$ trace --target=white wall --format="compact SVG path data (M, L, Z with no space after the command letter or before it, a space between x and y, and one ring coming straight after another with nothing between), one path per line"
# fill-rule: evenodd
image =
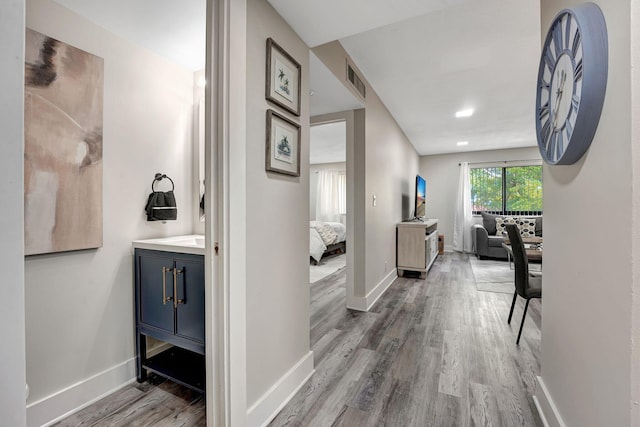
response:
M306 376L313 369L309 340L308 236L309 204L309 98L308 93L309 51L305 44L265 0L247 0L247 64L246 71L247 123L252 124L246 128L246 163L232 166L246 169L246 211L232 210L232 214L242 215L246 225L246 322L247 346L246 350L247 400L249 407L249 425L262 418L257 415L270 399L271 388L281 385L296 366L304 366ZM302 71L301 90L301 114L296 117L267 102L264 94L265 80L266 40L271 36L279 45L301 64ZM274 109L301 125L300 177L293 177L265 171L266 109Z
M640 114L640 0L631 0L631 59L632 63L631 84L632 104L631 108L632 126L632 167L633 179L632 183L633 211L632 255L633 267L632 331L631 378L631 404L631 425L640 425L640 404L635 404L640 401L640 262L636 261L640 258L640 198L640 171L638 167L640 163Z
M637 174L639 163L632 163L633 145L631 135L632 128L630 41L630 2L625 0L614 1L596 0L603 11L607 23L609 54L608 80L603 111L595 137L587 153L574 165L544 167L545 261L543 266L544 290L542 309L541 385L535 394L543 400L555 404L558 416L568 426L631 426L631 381L632 301L633 291L632 262L638 260L638 254L632 252L632 233L637 235L638 223L632 223L632 207L632 176ZM581 3L577 0L541 0L541 26L543 38L553 18L561 9ZM547 411L548 418L556 418Z
M520 160L541 159L537 146L535 147L456 153L424 156L420 157L420 175L427 181L427 194L426 217L439 219L438 228L440 234L445 234L445 247L451 248L453 240L453 232L459 177L459 163L464 162L474 163L479 162L508 161ZM413 187L416 185L412 183L410 205L413 211L414 200Z
M354 297L360 301L353 301L347 296L348 306L365 310L395 277L396 241L396 224L404 219L403 207L413 191L412 186L419 168L419 156L409 141L364 76L360 73L365 81L367 97L365 101L364 118L364 135L359 135L360 127L356 126L354 154L355 192L355 205L354 214L363 213L357 217L356 225L364 228L362 235L356 230L355 238L361 242L364 254L358 253L355 260ZM345 63L349 57L339 42L332 42L314 48L313 51L318 57L348 89L355 93L346 79ZM362 109L355 113L356 124L362 120ZM372 205L374 195L376 199L376 206ZM363 257L361 267L359 257ZM362 267L363 275L358 273Z
M2 154L0 158L0 168L3 172L3 177L0 181L0 199L2 199L3 212L0 216L0 228L3 234L0 240L0 268L3 273L2 288L4 303L0 313L0 334L2 341L0 348L0 404L1 424L19 427L26 425L25 396L25 307L23 247L23 144L24 31L24 0L11 0L0 3L0 55L3 59L0 63L0 119Z
M27 6L27 26L57 39L104 58L104 136L103 155L104 245L100 249L28 257L25 262L26 274L27 379L31 387L29 425L40 424L55 411L60 415L133 377L134 336L133 273L131 241L137 239L190 233L193 227L192 126L193 73L109 33L50 0L30 0ZM166 223L154 222L147 223L143 211L155 172L166 173L174 180L179 220ZM86 380L95 375L108 379L96 386L96 379Z
M346 162L340 162L336 163L332 163L316 164L310 165L310 196L309 200L310 212L310 220L316 220L316 214L317 198L318 194L317 190L318 182L318 172L321 170L327 170L346 171ZM340 221L346 224L346 218L344 218Z

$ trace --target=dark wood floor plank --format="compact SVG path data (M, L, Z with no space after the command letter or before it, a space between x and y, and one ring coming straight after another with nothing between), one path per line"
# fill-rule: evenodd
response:
M145 395L144 391L135 387L125 387L109 396L109 398L102 399L94 404L75 413L52 426L59 427L80 427L91 426L100 420L116 412L124 407L132 404Z

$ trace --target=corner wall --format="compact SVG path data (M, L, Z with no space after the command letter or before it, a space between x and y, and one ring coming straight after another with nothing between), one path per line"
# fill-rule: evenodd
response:
M23 247L23 158L24 43L25 33L24 28L25 4L23 0L12 0L0 3L0 55L3 59L0 63L0 127L2 131L2 154L0 158L0 168L3 172L3 177L0 181L0 197L3 207L0 223L2 234L0 241L0 269L3 273L2 288L3 299L5 303L0 311L0 334L2 338L0 349L0 413L1 424L19 427L26 425L25 394L25 305Z
M459 179L459 163L464 162L474 163L479 162L491 162L525 160L541 160L537 146L535 147L493 150L422 156L420 160L420 175L427 181L426 217L439 219L438 228L439 233L445 235L445 245L447 249L451 249L453 240L453 231ZM413 211L413 192L409 203Z
M134 378L134 322L132 240L191 233L193 226L193 166L192 133L193 73L108 32L51 0L30 0L27 6L27 27L104 58L103 228L104 246L98 249L34 256L25 259L26 325L26 351L27 377L31 390L28 411L28 425L40 425L122 385ZM166 173L174 180L178 209L178 221L147 223L143 210L155 172Z
M313 356L310 350L309 319L310 300L308 279L309 251L309 51L307 46L265 0L247 0L246 115L246 158L244 163L231 166L246 169L246 210L231 207L231 214L243 217L246 227L246 366L248 418L247 425L261 425L273 416L279 407L313 372ZM301 113L297 117L266 101L265 91L266 39L272 38L301 65ZM273 109L301 126L300 161L300 177L294 177L265 171L266 109ZM235 183L231 182L230 187L233 192Z
M354 298L348 298L347 305L351 308L366 311L386 289L396 277L396 224L407 218L403 208L406 204L406 198L412 198L415 176L418 172L419 156L388 110L379 98L362 73L358 72L365 82L367 96L364 110L356 110L356 121L364 119L364 135L355 134L355 156L354 160L356 194L354 194L356 206L354 212L364 211L364 218L358 217L357 227L364 227L364 233L360 234L356 231L355 239L362 242L364 254L355 254ZM350 91L355 92L346 79L346 61L353 63L340 43L336 41L313 48L313 52ZM359 260L363 256L364 265L360 266Z
M574 165L544 167L545 259L554 260L543 264L544 290L542 309L541 375L536 396L547 409L545 416L551 425L593 427L606 425L631 426L632 352L632 302L634 287L632 266L639 256L632 252L632 233L637 234L638 223L632 222L632 212L637 219L632 204L632 177L637 174L638 164L631 161L634 152L631 134L632 123L630 41L630 1L595 0L603 11L607 25L609 53L608 81L603 111L596 134L588 152ZM561 9L579 4L578 0L541 0L541 33L544 38L553 18ZM549 410L553 405L556 409L555 413Z
M633 175L632 187L633 207L632 252L633 274L632 326L631 381L631 425L640 425L640 147L640 6L640 0L631 0L631 72L631 115L632 119L631 128Z

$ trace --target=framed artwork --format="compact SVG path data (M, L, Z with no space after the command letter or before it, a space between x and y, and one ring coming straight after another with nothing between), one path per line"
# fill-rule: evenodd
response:
M266 119L266 161L265 170L298 177L300 174L300 126L272 110L267 110Z
M266 99L278 105L296 116L300 115L301 68L300 64L272 39L268 37L267 42L266 81Z
M102 58L27 28L25 48L25 124L24 165L25 187L24 206L25 256L102 247L103 242L103 163L103 100L104 62Z

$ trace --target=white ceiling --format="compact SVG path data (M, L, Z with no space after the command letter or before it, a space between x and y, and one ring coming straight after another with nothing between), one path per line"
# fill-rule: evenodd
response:
M310 95L311 93L310 104L311 116L316 116L324 114L363 108L362 102L353 95L321 61L313 52L310 52Z
M534 113L535 79L540 48L539 0L503 1L499 0L268 0L310 47L334 40L340 41L420 154L430 154L528 146L535 146ZM206 0L55 0L116 34L158 53L192 70L204 69ZM338 81L315 56L311 54L311 88L315 93L311 100L312 115L360 107L360 103ZM454 119L455 110L474 107L475 113L471 118ZM456 141L469 141L466 147L457 147Z
M295 2L290 0L268 0L310 46L338 39L387 107L420 155L529 146L535 146L534 110L536 74L540 48L539 0L516 1L490 0L467 1L457 0L428 1L424 0L348 0L312 0ZM455 111L472 107L476 112L471 118L455 119ZM459 141L468 141L468 145L460 148L455 144Z
M161 55L193 71L204 69L205 64L206 0L54 0L58 3L85 17L100 26L134 43Z

